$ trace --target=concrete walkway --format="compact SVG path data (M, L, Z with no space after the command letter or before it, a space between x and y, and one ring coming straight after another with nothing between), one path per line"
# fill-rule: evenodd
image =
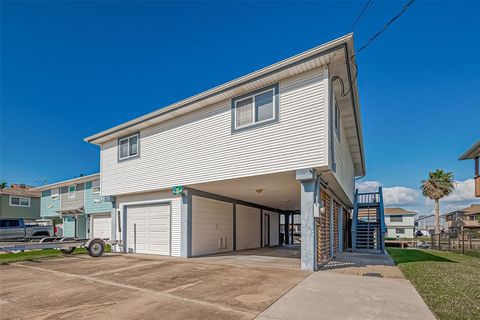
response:
M299 319L347 319L410 320L414 319L435 320L434 316L410 282L405 279L388 255L384 256L346 253L323 267L321 271L313 273L259 315L256 319L262 320ZM364 273L379 273L381 277L364 276Z

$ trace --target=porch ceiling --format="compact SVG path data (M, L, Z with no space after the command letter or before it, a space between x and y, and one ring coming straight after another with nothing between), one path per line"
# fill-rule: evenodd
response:
M295 177L295 171L285 172L233 179L199 184L189 185L189 187L207 192L270 207L283 210L300 210L300 184Z

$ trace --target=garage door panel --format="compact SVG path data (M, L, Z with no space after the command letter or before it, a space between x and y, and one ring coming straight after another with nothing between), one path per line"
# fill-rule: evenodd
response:
M111 224L111 218L110 214L97 214L91 216L92 222L91 226L92 230L92 237L96 238L109 239L111 238L112 227Z
M192 256L201 255L229 251L233 250L232 242L233 236L233 204L216 200L193 196L192 201Z
M170 204L151 204L151 205L128 207L127 210L127 235L128 233L127 244L128 248L132 249L134 246L134 224L136 224L136 253L145 253L165 255L170 255Z

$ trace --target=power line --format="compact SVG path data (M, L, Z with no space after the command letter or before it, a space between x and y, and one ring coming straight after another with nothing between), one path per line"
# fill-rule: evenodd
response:
M349 33L353 31L356 25L362 16L364 14L371 4L373 4L373 0L368 0L367 2L354 22L351 27Z
M381 30L374 34L367 43L362 46L353 57L357 55L366 48L378 37L392 24L406 12L413 3L416 0L409 0L404 6L400 12L386 23Z
M355 74L349 82L349 89L344 93L344 82L340 77L336 76L331 81L340 80L342 87L342 96L344 97L349 94L352 89L353 83L356 79L358 75L358 68L356 63L355 58L359 53L365 49L377 38L392 24L406 12L415 0L409 0L398 14L392 18L377 32L352 56L349 60L354 66L355 70ZM364 7L359 16L352 26L354 27L362 15L367 9L369 6L370 0Z

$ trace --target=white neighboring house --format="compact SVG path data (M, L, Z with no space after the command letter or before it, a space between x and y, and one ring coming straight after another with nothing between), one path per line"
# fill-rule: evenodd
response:
M385 221L387 228L387 237L392 238L414 238L414 233L415 219L416 212L406 210L402 208L385 208Z
M345 36L176 103L91 136L84 140L100 147L101 195L114 197L117 214L112 215L114 237L123 241L122 251L188 257L244 249L279 245L280 216L292 212L301 213L302 245L302 269L314 270L320 257L328 256L346 248L344 226L353 202L355 177L365 175L364 150L355 69L350 58L354 55L353 34ZM326 209L321 218L332 221L317 228L314 219L314 202L320 202L320 194Z

